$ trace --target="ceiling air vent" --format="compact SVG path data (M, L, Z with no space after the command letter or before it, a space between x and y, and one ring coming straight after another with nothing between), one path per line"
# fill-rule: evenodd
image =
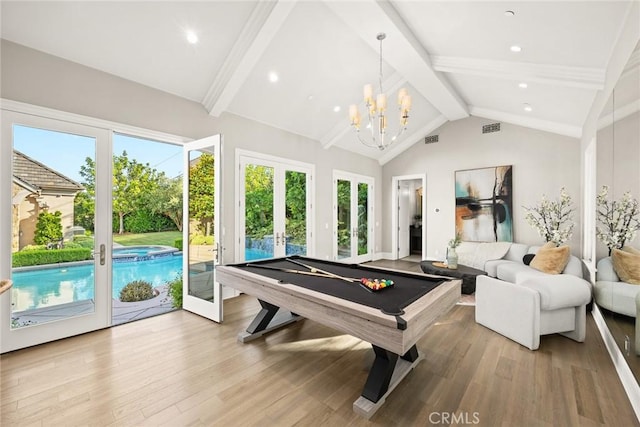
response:
M482 132L483 134L495 132L499 132L500 130L500 123L492 123L494 124L483 125L482 130Z
M425 137L425 141L424 139L425 144L435 143L438 142L439 138L439 135L433 135Z

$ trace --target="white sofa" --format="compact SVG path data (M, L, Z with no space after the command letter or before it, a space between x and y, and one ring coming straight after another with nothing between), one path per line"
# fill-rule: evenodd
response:
M594 299L599 306L614 312L632 317L637 317L636 297L640 292L640 285L632 284L621 281L614 270L611 257L606 257L597 262L597 267L596 282L594 288Z
M483 262L482 268L487 272L489 276L478 276L476 284L476 322L485 326L507 337L532 350L538 349L541 335L559 333L579 342L584 342L586 330L586 306L591 300L591 284L582 278L582 264L578 258L572 255L562 274L555 275L544 273L524 264L523 259L525 254L535 254L539 248L513 242L501 258L490 259L477 253L471 256L472 262ZM469 252L483 251L482 245L492 245L477 243L477 247ZM467 256L467 247L461 251Z

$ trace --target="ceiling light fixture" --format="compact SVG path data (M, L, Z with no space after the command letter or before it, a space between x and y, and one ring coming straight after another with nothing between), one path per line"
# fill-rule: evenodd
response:
M370 84L364 85L364 102L367 110L368 122L367 128L371 129L371 138L363 139L360 134L360 129L361 117L357 105L354 104L349 107L350 126L355 130L357 138L363 145L381 150L388 148L407 128L409 115L408 114L411 108L411 98L405 87L399 90L397 99L398 107L400 114L400 128L395 136L391 138L391 142L385 142L385 136L387 128L387 120L385 113L387 106L387 99L382 87L383 74L382 69L383 64L382 59L382 42L386 37L386 33L379 33L376 37L380 44L379 69L379 92L374 100L373 86Z
M515 14L515 12L511 10L506 10L504 13L505 16L510 17L514 16Z
M194 32L190 30L186 32L186 36L187 40L190 44L196 44L198 41L199 40L197 34Z
M530 104L526 103L522 105L524 106L523 107L525 111L530 112L532 111L532 108Z
M340 106L335 106L333 109L333 111L337 113L338 112L340 112L341 108Z
M511 51L517 53L522 51L522 49L521 47L516 45L512 45L510 48Z
M274 83L278 81L279 79L278 74L275 72L273 71L269 73L268 77L270 82Z
M520 82L518 86L523 89L524 89L528 88L528 84L525 82Z

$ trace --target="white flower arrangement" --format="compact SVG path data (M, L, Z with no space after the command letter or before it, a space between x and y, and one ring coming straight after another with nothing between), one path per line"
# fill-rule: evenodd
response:
M604 227L596 227L596 235L600 241L606 245L609 249L609 255L613 249L619 249L623 247L626 242L634 239L637 231L640 227L640 210L638 200L631 197L629 192L624 193L621 200L608 200L608 186L604 185L596 198L597 204L597 219Z
M525 219L547 242L551 241L560 246L571 238L575 224L573 220L574 206L573 208L571 197L563 187L560 191L560 196L559 200L549 201L543 193L542 199L539 203L532 207L524 207L527 212Z

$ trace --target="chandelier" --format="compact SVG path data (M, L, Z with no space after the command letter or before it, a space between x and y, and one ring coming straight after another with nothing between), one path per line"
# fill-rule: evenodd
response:
M382 68L383 64L382 59L382 42L386 37L386 33L379 33L376 37L380 42L379 77L379 92L374 101L373 87L370 83L364 86L364 100L368 118L368 123L366 127L370 129L371 133L371 137L363 138L360 133L361 116L357 105L354 104L350 106L349 111L350 125L355 130L358 140L367 147L377 148L383 150L387 148L406 130L409 116L408 113L411 108L411 98L405 88L399 89L397 100L398 108L400 115L399 129L395 135L389 140L384 140L387 133L387 118L385 114L387 107L387 99L382 87L383 73Z

